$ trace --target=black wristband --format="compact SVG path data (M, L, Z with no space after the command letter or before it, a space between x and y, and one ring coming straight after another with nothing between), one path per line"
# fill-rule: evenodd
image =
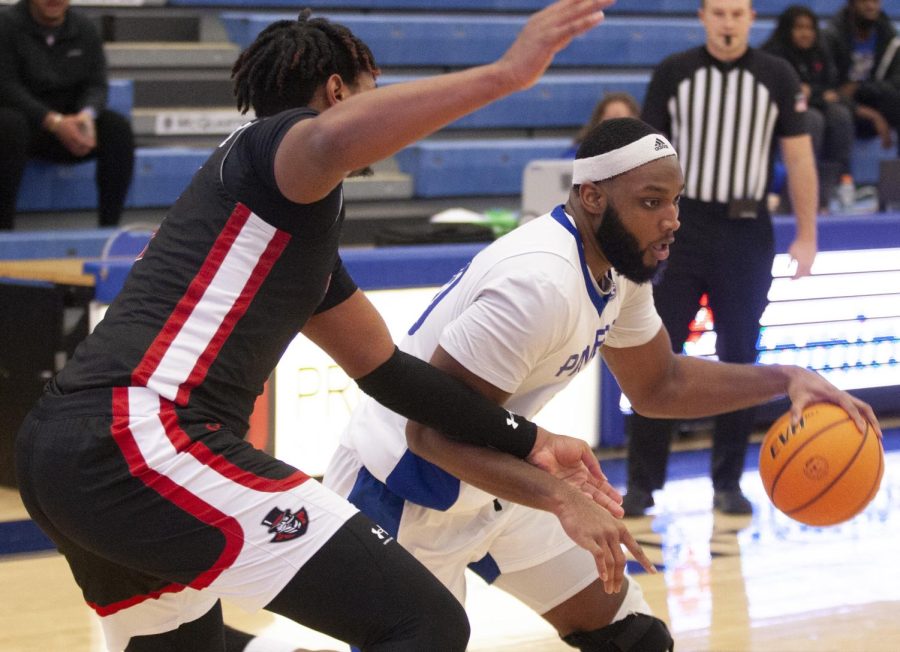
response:
M394 354L378 368L356 381L360 389L386 407L405 417L433 428L454 440L490 447L524 459L532 452L537 434L537 425L497 405L462 382L411 355L396 349Z

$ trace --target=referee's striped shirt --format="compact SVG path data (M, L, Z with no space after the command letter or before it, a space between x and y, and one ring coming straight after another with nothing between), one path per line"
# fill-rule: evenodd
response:
M806 134L804 118L805 105L796 73L788 63L767 53L751 49L738 60L726 64L713 58L703 46L667 57L654 71L644 102L642 119L668 136L678 152L685 176L685 197L706 202L726 203L734 199L763 199L768 184L775 138Z

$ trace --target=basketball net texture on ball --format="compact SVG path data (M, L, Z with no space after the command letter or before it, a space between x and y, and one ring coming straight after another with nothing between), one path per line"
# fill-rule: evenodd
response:
M875 496L879 488L884 469L884 456L882 443L874 428L867 423L866 432L860 432L847 412L836 404L818 403L804 408L799 425L792 426L790 412L779 417L767 432L760 449L759 472L766 492L774 506L789 517L808 525L825 526L844 522L861 512Z

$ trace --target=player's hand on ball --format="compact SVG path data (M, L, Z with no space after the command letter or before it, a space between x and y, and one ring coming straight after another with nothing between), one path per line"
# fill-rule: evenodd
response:
M551 433L539 427L535 447L527 459L529 463L542 469L573 486L610 512L615 517L622 517L624 512L621 506L622 496L609 482L591 448L581 439Z
M788 396L791 401L791 411L793 425L798 425L804 409L811 404L821 402L832 403L841 407L850 415L860 432L865 432L867 427L866 422L873 426L879 438L883 437L877 418L870 405L846 392L839 389L815 372L799 367L786 367L790 375L788 386Z

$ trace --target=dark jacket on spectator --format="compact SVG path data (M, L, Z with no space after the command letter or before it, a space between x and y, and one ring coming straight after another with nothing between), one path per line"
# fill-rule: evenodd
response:
M807 84L811 92L809 100L810 106L820 108L825 107L824 92L828 90L836 90L838 86L838 71L832 59L822 44L818 43L808 50L801 50L788 43L781 42L773 37L763 45L762 49L788 61L797 72L802 83Z
M875 62L868 80L861 82L858 96L881 91L883 87L888 86L894 90L900 90L900 39L888 16L882 11L875 24L876 39ZM840 85L850 80L848 76L851 68L851 56L853 49L853 36L854 32L849 7L845 7L833 17L824 34L837 66Z
M88 106L98 113L106 104L108 88L105 57L99 31L87 17L69 8L64 23L56 30L51 31L38 25L30 16L27 0L20 0L17 4L0 11L0 106L20 109L38 126L50 110L66 114L77 113ZM47 44L50 33L53 37L52 44Z

